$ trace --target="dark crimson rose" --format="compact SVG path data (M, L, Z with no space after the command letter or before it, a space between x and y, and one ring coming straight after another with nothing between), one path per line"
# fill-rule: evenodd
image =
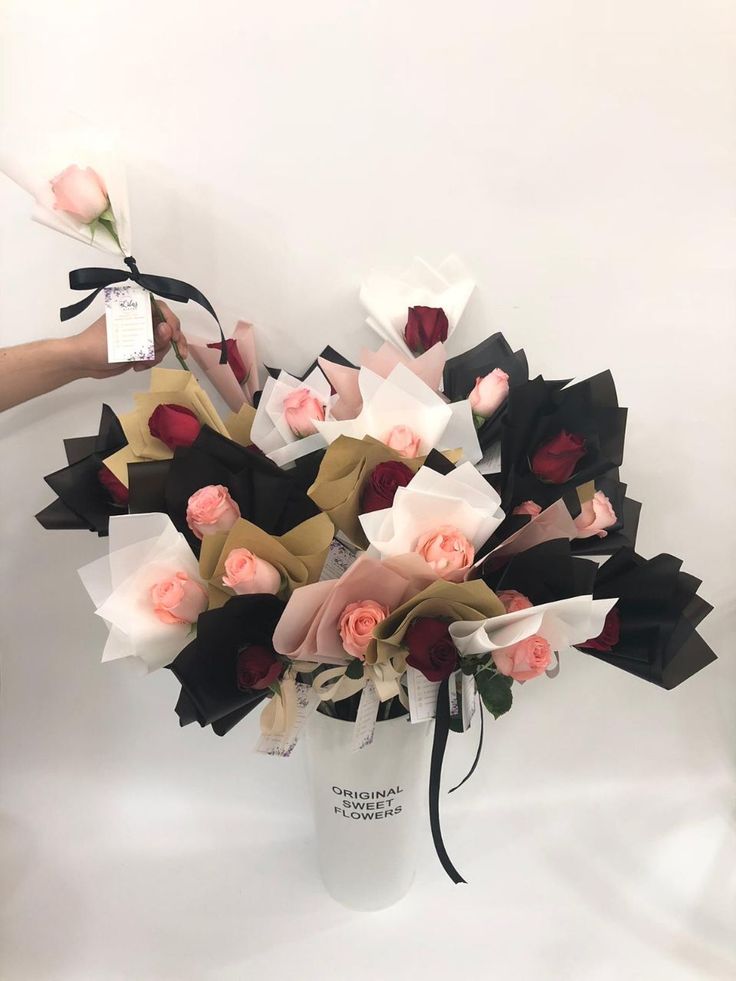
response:
M618 610L614 607L607 614L602 632L598 637L589 640L578 646L584 649L593 650L605 653L611 653L614 647L618 644L620 637L620 616Z
M236 342L232 337L225 340L227 361L233 372L238 383L242 385L248 377L248 370L242 358ZM207 348L222 351L222 341L207 344Z
M530 463L532 472L541 480L555 484L565 483L572 476L579 461L585 454L586 441L584 437L563 430L555 436L540 445L534 453Z
M99 482L106 490L116 505L123 507L128 505L129 497L129 491L121 481L103 464L97 472L97 477Z
M406 465L398 461L388 461L378 464L372 471L362 492L360 505L361 513L367 513L391 507L398 488L407 486L414 476L414 472Z
M265 690L279 678L283 669L283 665L273 652L264 646L250 645L239 652L236 665L237 685L239 690Z
M192 411L185 407L177 404L159 404L149 418L148 424L151 435L161 441L172 451L179 447L189 447L198 436L201 428L200 422Z
M409 652L405 662L422 672L429 681L438 682L449 678L458 665L458 653L449 633L448 625L445 621L429 618L418 618L411 623L404 636L404 643Z
M414 355L419 355L428 350L437 343L446 341L448 334L449 324L445 312L440 308L418 306L409 308L408 319L404 334L407 345Z

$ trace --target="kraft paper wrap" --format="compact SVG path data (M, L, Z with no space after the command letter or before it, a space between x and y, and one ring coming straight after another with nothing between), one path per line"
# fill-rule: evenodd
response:
M322 513L307 520L281 536L271 536L254 524L244 519L239 519L228 533L207 536L203 539L200 557L200 576L209 583L210 609L222 607L236 593L222 584L222 578L225 573L225 559L234 548L247 548L259 558L270 563L278 569L287 584L285 592L289 595L295 588L317 581L320 576L334 532L330 519Z
M377 626L374 632L377 641L376 656L378 664L391 663L397 672L403 673L406 666L406 650L402 640L412 620L423 617L456 621L480 621L506 613L503 605L492 590L481 579L462 583L454 583L438 580L396 610Z
M577 487L576 492L581 505L592 500L596 491L595 481L590 481Z
M426 458L405 459L381 442L369 436L359 439L340 435L328 448L323 459L316 479L307 492L309 496L320 509L329 516L336 528L361 549L367 549L369 545L359 521L360 501L363 490L373 470L378 464L389 461L405 463L415 473L423 464ZM443 454L455 464L461 457L461 450Z
M244 403L238 411L230 414L225 421L226 428L231 439L235 442L244 447L252 445L251 430L256 411L250 404Z

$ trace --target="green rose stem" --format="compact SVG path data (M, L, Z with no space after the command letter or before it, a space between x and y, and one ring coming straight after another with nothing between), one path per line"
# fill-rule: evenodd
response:
M151 302L154 328L165 322L165 318L158 304L151 294ZM185 359L180 354L177 343L172 339L171 344L177 359L184 370L188 371L190 370Z

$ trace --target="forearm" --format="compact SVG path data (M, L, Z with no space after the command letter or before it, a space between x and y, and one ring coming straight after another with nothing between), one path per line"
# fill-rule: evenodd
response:
M0 412L40 395L44 394L85 376L86 372L75 355L72 338L37 341L9 348L0 348Z

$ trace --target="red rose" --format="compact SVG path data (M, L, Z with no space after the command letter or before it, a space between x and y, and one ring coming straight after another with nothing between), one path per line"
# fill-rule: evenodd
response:
M449 678L458 665L458 653L449 633L448 625L445 621L429 618L418 618L411 623L404 636L404 643L409 652L405 662L423 673L429 681L438 682Z
M283 669L283 664L272 651L265 647L257 645L249 645L238 653L236 669L237 685L239 690L265 690L280 677Z
M562 430L560 433L543 443L538 447L531 459L531 471L541 480L555 484L565 483L573 475L576 465L585 454L586 441L585 437Z
M129 492L127 487L103 464L97 472L97 477L99 482L106 490L116 505L123 507L128 506L129 496Z
M159 404L149 418L148 424L151 435L161 441L172 451L179 447L190 447L199 434L201 427L200 423L195 414L186 407L176 404Z
M231 368L238 383L242 385L246 380L248 376L248 369L243 361L235 339L229 338L225 340L227 362ZM222 341L207 344L207 348L222 351Z
M614 647L618 644L620 637L620 614L614 606L607 614L602 632L598 637L589 640L582 644L578 645L581 648L598 651L604 653L611 653Z
M391 507L398 488L407 486L414 476L413 471L406 465L397 461L388 461L378 464L372 471L362 492L360 505L361 513L367 513Z
M407 345L414 355L419 355L428 350L437 343L446 341L448 334L449 324L445 312L440 308L418 306L409 308L408 319L405 329L404 335Z

